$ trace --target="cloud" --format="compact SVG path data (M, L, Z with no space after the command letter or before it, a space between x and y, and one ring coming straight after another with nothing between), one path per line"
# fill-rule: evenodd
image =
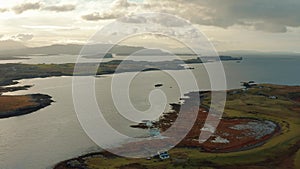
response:
M140 16L124 16L126 17L119 18L118 21L126 23L136 23L134 24L142 23L146 23L147 21L148 20L144 17Z
M112 13L104 13L95 12L85 15L81 16L82 18L83 19L89 21L96 21L104 19L114 19L118 17L119 17L119 15Z
M123 0L118 0L109 11L101 13L95 13L82 17L84 19L89 20L111 19L128 15L135 12L162 12L177 15L186 19L195 24L214 26L223 28L227 28L236 25L245 26L255 30L274 33L283 33L288 31L288 27L300 27L300 0L254 0L248 1L226 0L159 0L161 1L153 0L148 0L143 3L134 3ZM164 21L161 19L161 24L167 26L181 26L181 23L172 23L172 21ZM138 21L137 19L132 22Z
M275 33L283 33L287 32L287 27L283 25L278 25L271 23L258 23L254 25L254 28L257 30L265 31Z
M130 9L128 8L134 7L138 4L131 2L126 1L128 0L118 0L114 2L111 8L112 9L107 10L103 12L92 12L92 13L81 16L82 19L90 21L95 21L109 19L115 19L120 17L125 16L130 13Z
M13 7L12 9L16 14L20 14L26 11L31 10L41 10L48 11L61 12L72 11L76 9L76 6L72 4L56 5L51 5L47 6L44 4L39 3L41 2L37 2L31 3L33 2L27 2ZM6 13L7 9L1 9L0 8L0 12L2 12L1 10L3 10L4 13L5 11Z
M113 6L113 8L127 8L134 4L135 3L131 3L127 1L129 0L119 0L115 1L115 2Z
M9 11L8 9L4 8L0 8L0 13L3 13Z
M176 19L169 19L171 18L167 15L160 15L159 17L155 18L154 22L159 23L164 26L167 27L183 27L188 23L184 20Z
M196 23L202 25L210 25L225 28L235 25L239 25L248 26L256 30L277 33L287 32L287 27L300 27L300 0L254 0L248 1L226 0L188 0L190 1L182 0L163 0L159 3L155 0L148 0L149 4L147 6L153 10L170 13L181 16L189 20L193 23Z
M42 9L45 10L59 12L72 11L76 9L76 6L72 4L67 4L63 5L60 5L48 6Z
M20 14L28 10L36 10L41 8L41 4L38 2L33 3L29 2L25 3L24 3L13 7L12 9L16 14Z
M158 24L165 27L182 27L187 26L185 25L189 22L184 21L186 20L176 19L169 19L172 18L168 15L154 15L158 17L149 17L151 15L148 15L148 17L143 17L145 16L140 15L137 16L133 15L129 15L117 19L117 21L123 22L124 23L141 24ZM144 15L146 16L147 14Z
M64 31L78 30L80 28L69 26L63 26L47 25L22 25L23 28L30 29L40 29L49 30Z
M12 39L20 41L28 41L32 39L33 39L34 36L31 34L18 34L14 36L12 36Z

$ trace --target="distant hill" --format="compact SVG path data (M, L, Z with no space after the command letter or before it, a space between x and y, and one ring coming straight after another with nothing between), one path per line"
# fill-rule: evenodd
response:
M12 58L16 56L37 55L56 55L61 54L74 55L79 55L83 47L85 48L87 52L82 54L88 57L94 57L100 54L108 53L116 55L125 55L127 56L137 52L141 55L169 56L170 54L164 51L157 49L149 49L142 47L128 46L114 45L112 49L107 52L106 50L110 48L112 44L102 44L86 45L86 46L78 44L57 44L48 46L38 47L27 47L15 41L7 42L6 41L3 47L0 40L0 58ZM237 57L252 56L270 56L275 55L279 56L300 55L299 53L277 52L270 52L248 51L227 51L225 52L220 52L219 51L220 55L225 55ZM177 52L173 51L178 54L176 55L183 56L197 56L194 54L185 53L184 50L180 50ZM3 50L7 48L9 50Z
M0 57L7 57L33 55L54 55L63 54L74 55L78 55L84 46L87 52L89 53L85 53L82 55L94 55L102 53L106 53L107 51L106 50L112 45L106 44L98 44L85 46L77 44L65 44L67 45L59 44L55 44L55 45L39 47L35 47L31 48L23 46L22 48L19 48L11 50L4 50L0 51ZM166 54L166 53L158 49L147 49L143 47L125 46L116 45L107 53L112 53L116 55L129 55L138 51L143 50L144 50L143 54L148 55L157 55Z
M10 50L23 49L27 47L25 46L20 42L12 40L1 40L0 43L0 52L1 52L5 50Z
M256 51L252 50L254 51L242 50L236 50L234 51L229 51L223 52L219 52L221 56L222 55L239 56L243 57L244 56L274 56L299 56L300 54L300 53L290 52L268 52Z

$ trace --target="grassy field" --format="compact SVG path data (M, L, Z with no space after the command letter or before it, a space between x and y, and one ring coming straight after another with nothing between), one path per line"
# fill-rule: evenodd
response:
M245 91L239 89L237 90L228 91L228 96L225 110L224 117L240 117L271 120L281 126L281 131L267 142L259 147L243 151L226 153L207 153L195 148L174 148L169 151L171 158L167 160L161 161L157 159L131 159L114 156L94 156L88 155L63 162L57 165L55 169L67 169L84 167L94 169L112 169L116 168L127 169L139 169L146 168L151 169L186 168L197 169L195 168L212 169L217 168L234 169L238 168L249 169L263 169L276 168L295 169L299 168L300 155L299 151L300 145L300 87L281 86L265 84ZM209 104L209 93L202 104ZM270 96L276 96L277 99L270 98Z

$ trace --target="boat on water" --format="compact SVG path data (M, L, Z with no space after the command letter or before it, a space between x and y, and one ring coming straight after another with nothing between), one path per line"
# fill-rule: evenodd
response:
M156 89L157 88L163 86L163 84L159 83L157 84L155 84Z

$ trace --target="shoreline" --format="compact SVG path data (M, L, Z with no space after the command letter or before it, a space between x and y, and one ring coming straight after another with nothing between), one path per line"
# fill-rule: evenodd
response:
M26 90L32 86L27 86L5 87L5 86L18 84L18 80L34 78L46 78L50 77L73 76L78 76L89 75L84 73L82 74L74 74L74 68L75 64L71 63L61 64L30 64L10 63L5 64L0 64L0 71L4 71L4 76L0 78L0 98L2 95L2 93L15 91L22 90ZM150 65L154 68L145 71L152 71L156 70L155 64L159 64L161 66L165 66L164 69L169 70L177 70L186 69L182 66L178 64L176 60L173 61L168 61L158 62L154 64L151 62L126 61L126 66L124 66L123 70L117 73L129 72L133 72L142 68L146 68ZM38 106L24 107L20 108L17 110L13 109L7 112L0 112L0 118L4 118L28 114L45 107L51 104L51 95L48 99L44 96L47 101L43 101L37 100L35 101ZM109 62L108 62L101 65L95 75L104 75L111 74L115 73L115 69L118 67L121 62L120 60L114 60ZM92 67L98 64L93 63L83 63L79 65L84 69ZM199 60L193 61L195 60L190 60L190 62L200 63ZM32 95L32 99L36 99L37 95ZM237 59L232 57L228 61Z
M111 168L124 168L128 167L137 168L141 167L148 168L156 168L156 166L174 166L174 165L195 167L200 166L215 168L225 167L231 169L237 166L246 167L252 167L259 166L264 169L273 166L283 166L288 165L284 162L294 158L293 154L300 148L300 137L296 130L299 126L297 120L298 114L293 114L294 118L288 115L294 111L299 112L300 102L300 86L287 86L262 84L257 87L244 91L240 89L228 90L229 97L227 106L222 119L225 122L221 122L213 136L206 143L210 151L203 151L203 147L191 144L193 136L198 135L197 131L192 129L185 139L174 148L170 150L171 160L159 161L152 159L130 159L117 156L105 151L90 153L67 160L62 161L54 165L54 169L90 168L88 166L94 166L94 168L101 168L104 161L111 161ZM258 130L256 135L246 137L245 142L241 141L241 143L232 141L237 145L231 147L234 151L228 151L229 144L225 143L216 143L217 147L221 146L217 149L210 147L213 145L212 141L220 134L225 133L221 130L219 133L218 130L223 129L235 131L238 137L242 133L248 133L242 130L229 128L231 127L244 126L250 127L245 130L251 129L257 125L263 125L267 129L262 131ZM166 122L176 119L173 113L165 113L168 119L155 124L165 131L169 126ZM260 110L265 110L263 102L269 103L266 108L270 106L274 105L275 109L270 109L274 112L262 111ZM124 145L123 149L137 148L138 144L129 144ZM271 99L260 93L277 95L279 99ZM283 112L283 110L277 102L285 104L281 106L291 109L291 112ZM226 163L226 159L234 159L235 161L231 164ZM246 105L234 105L241 100ZM203 113L207 109L203 109L198 115L205 117ZM254 140L253 144L249 144L250 137ZM278 158L284 158L284 161L273 160ZM178 103L172 109L179 109ZM295 94L285 93L292 90ZM205 103L209 97L209 94L204 100ZM258 135L261 139L255 139ZM235 156L236 152L241 156ZM259 134L265 132L264 136ZM225 149L221 152L219 148ZM256 110L254 114L252 109ZM283 147L282 144L288 144ZM257 105L257 108L252 107ZM199 129L199 125L196 127ZM272 154L270 157L268 154ZM290 137L293 141L291 142Z
M94 75L103 75L116 73L133 72L144 70L144 71L163 70L182 70L187 69L181 65L182 63L189 64L203 64L202 59L196 58L198 59L178 60L167 61L153 62L146 61L122 60L114 60L107 62L103 62L102 64L90 62L84 63L74 63L52 64L32 64L12 63L0 64L0 71L4 71L4 76L0 78L0 86L10 85L14 84L14 80L18 80L32 78L39 78L59 76L71 76ZM242 58L233 57L229 56L221 56L221 61L232 61L241 60ZM84 70L94 70L96 65L99 69L95 72L84 72ZM74 72L75 67L77 71L81 70L83 72Z
M48 77L53 77L54 76L50 76ZM291 86L295 86L293 85L288 85ZM298 86L297 84L296 88ZM49 76L45 76L47 77ZM34 78L36 78L35 76ZM259 147L261 147L260 145Z

